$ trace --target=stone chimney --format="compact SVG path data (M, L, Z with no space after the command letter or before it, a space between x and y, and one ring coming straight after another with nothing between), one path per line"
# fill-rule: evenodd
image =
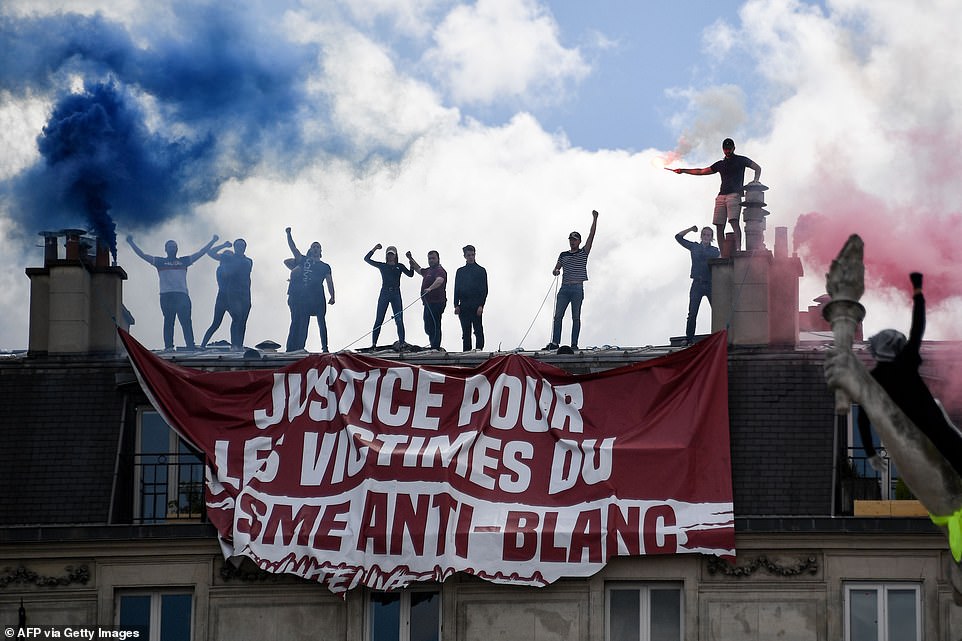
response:
M27 267L26 274L31 281L28 350L31 355L80 354L93 353L118 354L123 350L115 327L126 329L134 322L123 304L122 286L128 275L120 266L110 265L108 248L83 230L67 229L39 234L44 238L44 267Z
M788 230L784 227L776 228L775 253L764 246L765 217L770 213L766 211L763 196L768 187L754 182L746 185L745 220L746 251L735 251L732 255L709 261L712 277L712 332L727 329L731 345L776 345L795 346L798 341L798 305L799 279L803 273L800 260L796 255L788 256Z

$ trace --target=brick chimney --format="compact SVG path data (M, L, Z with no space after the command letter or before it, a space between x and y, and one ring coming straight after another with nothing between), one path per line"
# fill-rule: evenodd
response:
M51 354L122 353L122 346L116 331L117 326L127 330L134 321L123 304L122 285L128 276L120 266L110 265L108 248L83 230L67 229L39 234L44 238L44 267L27 267L25 271L31 282L28 350L31 355Z
M735 251L732 255L713 260L709 263L712 275L712 332L727 329L731 345L778 345L795 346L798 341L798 309L799 279L803 273L800 259L796 255L788 256L788 231L786 227L776 227L775 249L774 253L764 246L764 217L768 216L762 196L767 187L756 182L753 190L747 184L748 197L746 201L746 251Z

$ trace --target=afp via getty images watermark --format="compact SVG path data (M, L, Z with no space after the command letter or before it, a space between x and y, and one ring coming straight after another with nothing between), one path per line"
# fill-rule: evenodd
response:
M5 639L74 639L90 641L96 641L102 639L146 639L147 635L141 630L130 628L99 626L22 626L20 627L5 627L3 635Z

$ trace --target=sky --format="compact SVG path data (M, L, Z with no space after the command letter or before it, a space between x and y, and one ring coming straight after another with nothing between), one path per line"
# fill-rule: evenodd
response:
M891 326L906 332L910 321L908 271L926 273L929 340L962 339L962 277L951 263L962 228L961 145L962 59L953 48L962 8L956 0L824 0L692 0L670 3L561 0L244 0L225 13L222 3L167 1L6 0L0 9L0 217L0 303L7 311L0 329L0 350L26 349L29 285L23 269L43 265L38 232L77 226L116 241L117 261L127 271L124 300L135 319L131 333L150 349L163 347L155 269L135 256L124 239L130 234L147 254L162 255L166 239L177 239L183 254L195 252L213 236L246 239L255 266L247 345L269 339L284 344L288 327L285 226L303 251L316 239L333 271L337 299L327 316L332 350L368 346L380 280L362 258L377 243L411 251L424 266L428 250L437 249L453 281L464 244L472 243L491 283L484 324L488 350L538 349L549 341L555 282L551 270L572 229L587 234L593 208L600 212L582 315L581 347L662 345L684 333L690 255L672 239L680 229L709 224L718 178L664 172L669 167L705 167L721 157L720 140L732 136L739 152L761 164L768 206L766 245L772 248L775 228L785 226L803 264L800 309L823 292L828 264L852 232L866 241L866 335ZM188 270L197 339L211 322L216 261L204 258ZM417 277L402 282L408 342L424 345ZM449 306L443 320L444 348L460 350L460 327ZM710 313L703 305L697 330L710 331ZM397 337L389 324L381 331L381 344ZM313 327L306 347L321 349ZM227 321L213 339L228 338Z

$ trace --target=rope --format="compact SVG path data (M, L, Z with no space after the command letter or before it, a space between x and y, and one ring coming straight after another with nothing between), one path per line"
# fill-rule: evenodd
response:
M348 349L366 337L372 335L375 329L379 329L390 322L394 321L396 317L401 315L408 309L416 303L421 301L421 297L416 297L412 302L390 317L385 319L382 323L356 339L344 347L336 351L343 351Z
M548 297L552 291L553 286L556 294L557 290L557 285L559 277L555 276L546 293L532 321L524 335L518 344L517 349L521 348L524 341L530 332L542 310ZM558 298L555 295L555 300Z

